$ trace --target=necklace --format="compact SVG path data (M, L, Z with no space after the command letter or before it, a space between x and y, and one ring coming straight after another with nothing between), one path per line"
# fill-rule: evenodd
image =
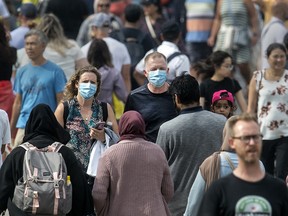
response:
M92 115L92 110L89 108L90 109L86 108L86 109L82 107L80 108L80 112L81 114L83 119L87 122L88 122L88 119L89 121Z

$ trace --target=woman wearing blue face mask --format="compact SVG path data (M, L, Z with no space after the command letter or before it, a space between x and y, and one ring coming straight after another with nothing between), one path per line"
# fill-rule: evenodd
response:
M103 128L97 128L96 123L103 121L111 125L113 131L118 135L118 127L114 113L110 105L107 103L100 102L97 98L100 91L101 81L101 76L96 67L90 66L85 66L85 67L78 69L72 76L66 86L64 94L64 98L65 102L59 104L55 112L55 116L60 124L70 132L71 139L66 146L71 149L82 166L83 171L86 173L89 164L91 148L94 140L96 140L105 143L105 133ZM93 178L87 175L87 181L92 190L93 184ZM93 211L92 196L89 197L91 204Z
M71 138L69 145L82 165L85 172L89 162L89 152L91 145L90 140L95 139L105 143L105 134L103 129L96 129L96 123L102 121L112 123L112 128L114 132L118 134L118 127L114 113L111 107L108 103L101 103L97 98L100 91L101 80L101 76L96 67L90 66L85 66L74 73L67 84L64 95L64 99L68 101L68 114L65 114L65 103L59 104L55 112L55 115L59 123L69 131Z

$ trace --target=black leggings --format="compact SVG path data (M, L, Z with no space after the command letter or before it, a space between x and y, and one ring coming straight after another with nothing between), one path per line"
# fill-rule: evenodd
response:
M263 140L263 144L261 157L261 161L263 162L266 172L272 175L282 179L285 180L287 175L288 175L288 137L283 137L278 139L272 140Z

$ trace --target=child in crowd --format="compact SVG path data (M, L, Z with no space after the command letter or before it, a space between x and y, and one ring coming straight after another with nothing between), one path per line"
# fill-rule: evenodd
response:
M233 66L232 56L227 53L222 51L217 51L212 53L210 57L204 62L202 62L202 67L206 73L205 76L209 78L203 80L200 84L200 105L206 110L210 110L212 97L214 92L224 89L232 93L236 100L242 112L245 112L247 108L247 104L240 86L239 82L236 80L231 78L232 74Z
M212 99L211 110L212 112L224 115L227 119L231 117L233 114L233 113L237 108L234 104L234 99L232 94L226 90L219 90L221 91L214 92Z

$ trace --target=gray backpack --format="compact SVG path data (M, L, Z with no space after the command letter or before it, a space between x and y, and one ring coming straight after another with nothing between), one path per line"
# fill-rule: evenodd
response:
M20 209L28 215L65 215L70 212L72 205L72 186L70 180L70 176L67 176L67 170L65 162L59 150L62 146L62 144L56 142L45 148L39 149L27 142L21 145L26 151L23 163L23 177L20 178L15 188L14 194L12 202Z

